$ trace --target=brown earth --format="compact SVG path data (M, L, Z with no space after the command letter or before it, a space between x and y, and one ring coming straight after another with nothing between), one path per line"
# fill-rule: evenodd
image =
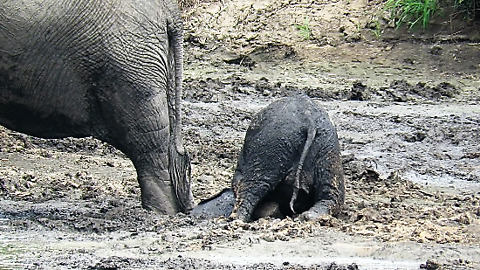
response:
M266 269L476 269L480 267L480 118L480 50L478 25L459 28L460 22L438 20L429 30L413 32L394 31L378 1L230 1L199 3L185 12L186 40L184 127L185 142L192 158L194 194L197 201L210 197L229 185L245 131L253 114L277 98L298 93L306 93L327 109L338 130L343 155L347 189L345 208L338 217L306 222L293 219L264 219L248 224L222 219L200 220L181 214L171 217L155 215L141 209L135 169L122 153L94 139L43 140L0 128L0 269L170 269L175 268ZM309 27L311 36L308 40L297 26Z

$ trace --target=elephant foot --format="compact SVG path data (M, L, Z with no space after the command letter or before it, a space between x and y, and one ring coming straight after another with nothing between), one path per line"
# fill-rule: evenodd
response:
M315 205L307 211L304 212L298 216L298 219L304 221L310 221L327 219L331 217L330 210L328 206L324 205Z
M155 212L161 214L170 215L174 215L180 211L173 189L170 183L166 182L159 181L158 179L151 177L143 177L139 179L141 190L142 207L147 210Z

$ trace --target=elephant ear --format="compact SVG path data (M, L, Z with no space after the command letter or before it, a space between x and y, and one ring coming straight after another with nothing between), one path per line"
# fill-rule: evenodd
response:
M180 208L182 212L189 212L194 206L194 202L193 195L191 191L191 172L190 159L187 152L179 153L174 145L170 145L170 151L169 156L170 160L169 164L170 164L169 170L170 176L177 200L179 204Z

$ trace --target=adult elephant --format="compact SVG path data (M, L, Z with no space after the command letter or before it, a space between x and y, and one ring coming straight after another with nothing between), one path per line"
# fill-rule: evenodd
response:
M190 188L190 162L182 144L180 102L181 97L183 28L178 7L173 1L167 0L3 0L0 4L0 124L14 130L44 138L80 137L91 136L109 143L124 152L132 161L136 168L144 208L167 214L190 210L193 201Z

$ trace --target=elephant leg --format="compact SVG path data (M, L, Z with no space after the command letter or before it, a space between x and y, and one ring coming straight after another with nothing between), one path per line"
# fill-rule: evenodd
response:
M239 219L245 222L251 221L253 213L260 202L266 195L270 191L270 187L266 181L247 181L237 180L238 185L234 186L234 191L236 196L236 202L230 218L235 219ZM242 177L237 174L234 178Z
M141 188L142 204L144 208L163 214L172 214L182 211L188 211L193 201L190 189L190 164L186 153L179 153L175 144L176 138L171 134L174 134L168 109L167 99L165 95L160 92L154 92L150 95L145 95L146 91L140 88L136 91L119 91L115 94L106 96L106 100L102 103L102 110L97 113L103 116L103 125L108 130L101 137L125 153L132 161L136 169L138 181Z
M154 151L147 154L143 154L139 160L134 162L137 173L137 177L141 190L141 199L143 208L157 212L161 214L174 214L180 211L180 207L179 207L172 183L170 180L170 174L168 170L168 154L160 151ZM137 156L131 160L138 160Z
M187 212L193 208L193 197L190 186L190 161L186 151L179 153L175 144L175 140L172 136L167 126L162 130L156 132L138 135L141 137L148 137L144 140L145 144L138 144L137 148L143 149L147 152L141 152L131 159L139 161L134 162L137 169L138 179L141 188L142 204L145 209L152 210L164 214L173 214L179 212Z
M338 151L333 150L317 159L314 178L314 196L315 204L307 211L301 214L301 218L309 220L319 218L330 215L336 215L339 213L340 209L344 202L345 191L341 159Z

